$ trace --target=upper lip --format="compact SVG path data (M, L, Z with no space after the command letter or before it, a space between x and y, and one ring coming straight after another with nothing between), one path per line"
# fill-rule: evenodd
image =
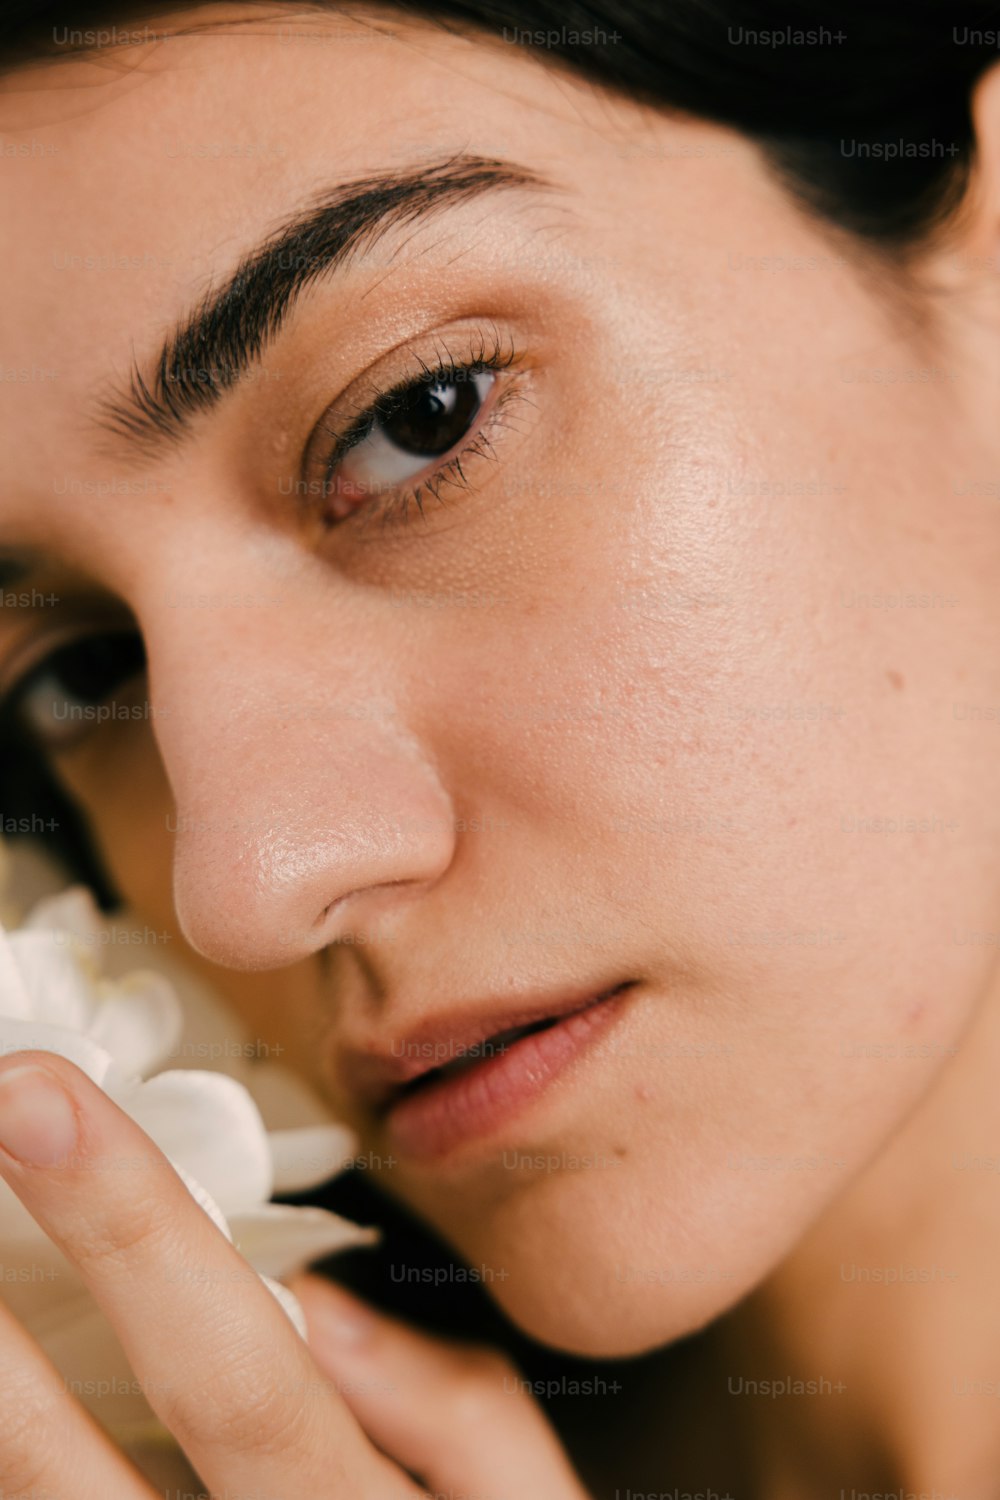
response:
M546 997L523 998L519 1004L513 1004L510 996L488 1000L424 1020L408 1032L394 1037L387 1047L384 1028L377 1039L340 1045L334 1066L338 1083L351 1098L374 1112L384 1112L408 1084L458 1058L485 1041L509 1031L543 1021L561 1019L627 987L634 981L622 981Z

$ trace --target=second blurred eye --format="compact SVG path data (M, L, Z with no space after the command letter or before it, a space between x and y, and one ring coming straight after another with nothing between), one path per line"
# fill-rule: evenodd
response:
M145 646L138 632L124 630L91 634L65 642L47 654L12 691L18 719L26 729L45 745L57 749L75 740L101 722L115 716L99 714L100 707L108 704L113 694L146 670Z

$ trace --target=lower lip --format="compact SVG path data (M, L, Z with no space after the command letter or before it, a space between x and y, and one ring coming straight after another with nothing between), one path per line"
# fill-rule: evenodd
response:
M542 1031L530 1034L509 1045L502 1055L488 1058L460 1073L446 1077L400 1099L386 1115L388 1140L392 1149L409 1159L429 1159L443 1156L460 1144L489 1135L534 1101L572 1065L616 1017L632 986L621 986Z

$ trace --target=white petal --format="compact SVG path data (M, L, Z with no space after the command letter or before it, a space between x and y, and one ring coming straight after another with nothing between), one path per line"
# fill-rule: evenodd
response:
M143 970L152 970L166 979L175 993L183 1016L183 1037L177 1058L183 1067L199 1070L208 1068L221 1073L234 1073L241 1078L254 1045L241 1020L202 978L167 952L164 945L147 945L142 952ZM134 951L130 964L121 963L123 950L111 949L105 956L105 973L111 975L120 966L123 973L136 967Z
M166 1154L183 1166L205 1188L226 1216L268 1200L272 1191L271 1155L261 1117L247 1091L232 1078L204 1070L170 1070L120 1092L118 1102Z
M252 1212L233 1216L230 1224L234 1243L250 1263L263 1274L282 1279L291 1276L312 1262L340 1250L375 1243L380 1236L377 1230L362 1227L322 1208L266 1204Z
M252 1060L239 1075L251 1093L269 1130L294 1129L309 1126L335 1123L335 1116L310 1085L289 1068L277 1062L266 1060ZM352 1146L346 1154L351 1155L356 1148Z
M357 1146L357 1138L347 1126L329 1124L289 1130L269 1130L268 1137L273 1159L274 1193L290 1193L304 1191L329 1180L351 1165Z
M8 934L0 927L0 1013L25 1018L32 1014L31 998L18 963Z
M68 1028L35 1020L21 1020L0 1016L0 1054L5 1056L15 1051L38 1049L52 1052L67 1058L78 1066L99 1086L106 1088L117 1078L114 1061L106 1051L88 1037Z
M87 1030L94 1013L93 980L84 967L90 957L80 950L77 940L71 934L46 931L18 931L8 936L8 942L22 980L31 1015L41 1020L83 1031ZM23 1002L18 1002L17 1009L10 1008L15 1015L23 1014ZM6 987L0 1001L6 1011L8 994Z
M89 889L80 884L41 899L32 908L21 924L22 930L59 930L73 934L92 946L98 941L107 924Z
M169 983L159 975L149 972L139 972L128 976L113 986L102 986L105 997L99 1005L90 1028L90 1036L114 1057L120 1069L126 1074L148 1075L164 1065L170 1057L176 1055L182 1033L183 1017L175 995Z

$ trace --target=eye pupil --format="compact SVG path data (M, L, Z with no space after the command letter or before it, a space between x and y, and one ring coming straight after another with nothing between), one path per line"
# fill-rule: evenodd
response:
M431 383L422 383L411 388L380 424L386 437L394 446L415 456L428 457L440 456L456 445L466 433L481 404L481 398L475 381L471 379L462 381L437 379Z

